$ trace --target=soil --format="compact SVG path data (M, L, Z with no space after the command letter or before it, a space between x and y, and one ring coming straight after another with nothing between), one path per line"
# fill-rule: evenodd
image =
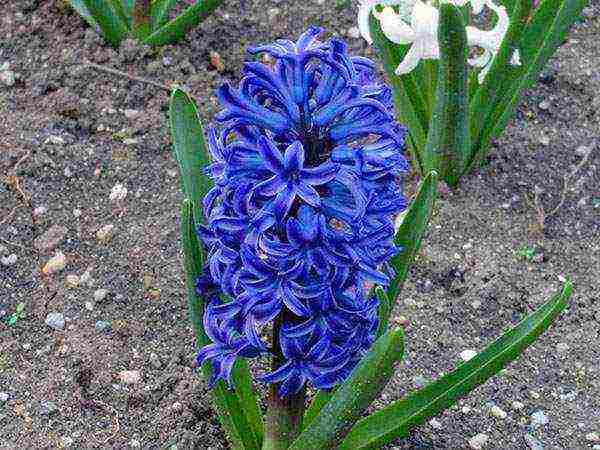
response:
M0 244L4 253L17 255L16 264L0 267L0 392L9 398L0 402L0 449L126 449L228 449L215 417L205 384L193 369L194 349L192 331L187 322L179 234L179 181L166 127L168 91L91 69L83 64L88 60L163 84L182 83L199 101L202 118L210 120L216 110L215 88L225 80L237 81L248 44L296 36L310 24L319 24L347 39L354 52L373 57L373 51L355 32L356 5L338 12L323 1L229 1L180 44L155 50L126 43L118 52L109 47L59 0L16 0L4 5L0 35L0 64L7 61L17 80L11 88L0 84ZM461 188L440 198L426 241L394 315L394 322L407 328L407 354L377 408L455 366L463 349L478 350L550 296L566 278L574 279L575 291L569 308L553 327L515 363L446 412L388 448L407 449L463 449L477 433L487 434L486 449L582 449L594 446L592 432L600 433L600 293L600 57L600 4L593 0L538 82L526 95L517 115L480 170L465 178ZM66 257L65 269L45 276L40 269L59 249ZM130 191L120 205L109 202L110 189L120 182ZM44 322L50 312L64 315L64 329L54 330ZM211 52L219 52L222 66L218 72L211 63ZM25 309L13 326L8 323L20 302ZM540 227L540 205L546 213L561 205ZM38 240L54 225L55 242ZM112 236L97 236L98 229L113 224ZM508 413L503 419L491 414L493 404ZM565 187L564 176L578 168ZM582 166L585 151L592 151Z

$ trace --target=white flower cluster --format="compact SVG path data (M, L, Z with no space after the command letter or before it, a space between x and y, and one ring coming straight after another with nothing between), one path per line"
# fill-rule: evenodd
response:
M409 51L396 69L396 74L400 75L408 73L416 67L421 59L439 59L438 27L439 21L439 9L429 3L418 0L360 0L360 4L358 16L358 25L363 37L372 45L372 40L369 27L369 17L371 13L378 19L384 35L391 41L397 44L406 45L412 44ZM482 69L478 75L478 82L482 83L490 69L494 59L499 50L510 23L509 17L505 7L496 5L492 0L445 0L457 6L463 6L470 2L474 14L480 14L485 6L490 9L497 15L498 20L492 30L481 30L472 26L466 27L468 45L479 48L483 51L480 55L468 59L469 64ZM511 58L511 64L520 65L519 53L516 49ZM375 6L384 7L381 10Z

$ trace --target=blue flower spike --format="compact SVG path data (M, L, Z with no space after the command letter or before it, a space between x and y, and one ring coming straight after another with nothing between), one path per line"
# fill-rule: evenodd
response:
M386 286L392 274L387 262L401 250L393 244L395 219L407 206L402 191L402 178L409 168L404 154L406 130L395 122L390 89L379 80L371 60L350 56L343 40L319 41L323 29L311 26L296 42L283 40L249 49L251 55L267 53L275 63L247 62L238 88L225 83L217 93L223 109L217 114L216 123L207 133L213 162L206 170L215 183L203 202L206 221L197 231L208 252L206 273L197 283L197 292L209 301L204 318L205 330L212 342L198 353L198 362L210 361L214 369L213 382L222 378L231 385L231 370L237 358L254 358L273 353L283 358L283 365L262 377L262 381L279 384L279 396L297 394L307 383L318 389L329 389L344 381L375 340L378 326L378 301L371 291L374 284ZM272 342L265 341L269 329L278 330Z

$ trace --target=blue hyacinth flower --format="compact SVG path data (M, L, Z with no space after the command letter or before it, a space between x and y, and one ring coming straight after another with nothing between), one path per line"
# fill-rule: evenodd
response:
M205 311L204 326L212 343L201 349L197 360L213 364L213 381L221 379L231 383L231 372L236 359L275 354L285 362L261 378L267 383L278 383L280 396L295 394L308 384L318 389L329 389L344 380L376 339L378 301L371 295L373 284L387 285L391 273L387 263L399 250L393 243L395 218L407 207L402 191L402 177L409 169L403 154L406 130L395 122L390 89L378 79L373 63L366 58L349 56L345 42L334 38L324 43L318 39L324 30L312 26L295 42L283 40L249 49L250 55L268 53L274 63L247 62L238 87L226 83L217 91L222 107L207 135L212 162L205 170L215 184L203 201L206 223L197 230L208 255L203 278L197 282L198 294L211 301Z

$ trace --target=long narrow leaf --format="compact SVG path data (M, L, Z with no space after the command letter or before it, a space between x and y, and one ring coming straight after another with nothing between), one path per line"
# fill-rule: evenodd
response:
M305 412L302 424L302 430L306 429L314 420L319 414L322 409L327 403L333 395L333 391L320 390L315 396L309 407Z
M195 27L210 15L221 4L223 0L198 0L195 4L189 7L173 20L155 31L143 41L147 45L163 45L176 42L184 37L188 30Z
M429 118L424 115L423 100L418 97L418 92L412 78L408 76L402 79L395 74L395 70L405 54L401 47L394 44L385 37L377 20L371 14L370 21L370 28L374 43L378 51L391 84L396 108L400 121L408 127L410 140L410 149L412 153L414 163L418 166L419 172L423 174L420 153L424 147L427 137L427 129Z
M508 83L512 69L510 62L514 52L518 50L518 43L530 15L534 0L515 0L515 10L511 17L511 21L506 35L498 53L494 58L492 65L482 84L478 88L470 104L470 119L471 150L467 158L468 169L473 166L472 160L481 160L484 156L487 149L479 147L481 131L488 122L490 114L503 98L503 94L509 87Z
M403 334L401 330L390 331L378 339L366 356L362 359L349 377L322 409L320 413L292 444L289 450L328 450L336 447L337 443L360 417L385 386L393 374L394 364L402 358L403 352Z
M155 31L162 26L168 21L169 17L169 13L174 7L177 3L178 0L156 0L152 5L152 30Z
M204 215L202 208L202 200L213 184L211 179L203 172L210 163L210 159L202 124L200 120L194 100L183 90L177 87L172 90L170 104L169 117L174 153L179 164L182 180L184 195L192 201L194 215L197 225L203 221Z
M588 0L544 0L537 9L531 21L522 35L519 45L522 64L504 98L495 109L492 116L481 134L479 148L486 148L493 138L501 134L512 117L519 103L523 91L536 81L541 71L549 59L559 46L585 6L588 4Z
M392 304L392 308L395 303L405 281L409 270L420 247L422 239L427 229L437 195L438 176L437 172L431 171L421 183L420 189L411 204L395 236L394 243L402 250L389 262L394 269L395 274L387 291L387 295Z
M436 104L431 118L427 143L423 152L423 163L425 171L438 170L442 178L450 185L456 185L462 173L467 156L470 152L468 104L467 36L461 12L454 6L444 2L440 7L440 20L438 32L438 38L440 45L440 54L438 80L436 96Z
M99 26L89 11L86 5L84 0L69 0L69 3L74 10L94 29L99 29Z
M127 36L128 28L121 15L114 7L110 0L84 0L86 8L93 17L100 28L105 39L113 46L118 47L121 41Z
M237 448L249 450L260 447L263 435L263 425L257 396L253 389L249 371L246 361L239 360L233 370L233 377L237 391L228 390L223 382L219 382L213 390L215 403L219 413L221 424ZM186 198L182 206L182 239L184 250L184 258L186 273L186 284L188 295L188 309L190 321L195 331L196 343L199 348L210 342L203 329L204 300L197 295L195 289L195 281L201 274L204 261L203 249L199 244L195 233L196 227L193 210L195 203ZM210 365L205 364L203 370L205 377L210 380L211 372ZM181 111L176 108L171 111Z
M509 363L515 360L541 333L545 331L565 308L572 293L572 287L569 281L565 286L546 303L516 326L499 338L474 358L460 365L452 372L425 387L360 421L352 430L340 446L338 450L377 449L396 438L406 436L411 428L438 414L450 406L463 396L485 382Z
M377 286L375 293L379 301L379 305L378 314L379 321L377 333L377 337L379 337L388 331L389 322L389 318L391 314L393 305L391 300L381 286Z

